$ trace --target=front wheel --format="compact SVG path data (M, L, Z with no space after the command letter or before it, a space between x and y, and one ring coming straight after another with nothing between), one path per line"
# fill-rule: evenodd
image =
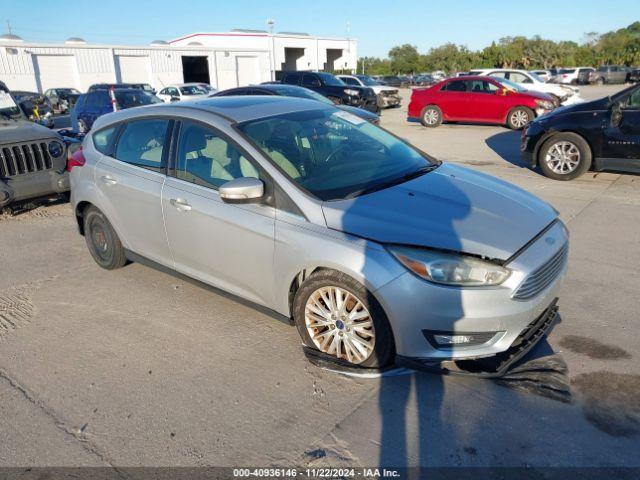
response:
M507 126L514 130L519 130L525 127L534 117L533 112L529 109L525 107L515 107L509 114L507 118Z
M358 366L380 368L390 365L393 361L395 350L392 332L384 311L373 295L362 285L347 275L333 270L320 270L312 274L300 287L296 294L293 305L293 315L299 333L304 344L336 358Z
M548 177L557 180L572 180L584 174L589 168L591 164L592 158L590 147L584 139L578 135L573 133L560 133L553 136L544 143L540 150L538 160L539 165L543 173Z

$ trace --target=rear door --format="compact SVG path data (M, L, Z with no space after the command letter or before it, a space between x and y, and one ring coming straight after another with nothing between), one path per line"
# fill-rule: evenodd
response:
M175 156L162 194L162 205L168 238L177 271L262 305L272 305L274 296L273 260L274 246L275 209L265 204L227 204L220 199L218 192L219 186L232 179L242 177L253 177L262 178L269 192L269 180L238 146L226 136L209 125L183 120L175 137L176 141Z
M473 117L469 109L469 98L467 92L467 83L463 80L453 80L443 86L440 91L438 106L442 109L444 119L451 120L467 120Z
M168 155L168 142L173 121L165 118L147 118L130 121L120 126L116 143L109 153L102 156L95 167L95 181L103 199L101 207L118 232L125 240L128 248L136 253L171 268L173 264L167 241L161 207L161 195L164 182Z

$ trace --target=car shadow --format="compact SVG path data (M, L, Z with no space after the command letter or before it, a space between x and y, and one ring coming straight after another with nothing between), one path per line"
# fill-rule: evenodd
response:
M518 131L506 131L491 136L485 140L486 145L504 160L518 167L531 169L530 165L521 159L520 144L520 139L521 133Z

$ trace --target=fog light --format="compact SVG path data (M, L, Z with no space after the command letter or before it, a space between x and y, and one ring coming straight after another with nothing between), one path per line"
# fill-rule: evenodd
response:
M476 332L472 333L468 332L464 333L422 330L425 337L434 348L450 348L458 346L476 346L484 344L488 342L502 332Z

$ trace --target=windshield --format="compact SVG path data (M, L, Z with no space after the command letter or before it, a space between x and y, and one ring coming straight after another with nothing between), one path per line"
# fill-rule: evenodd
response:
M566 74L573 73L577 70L575 69L562 69L558 71L560 72L558 73L562 74Z
M1 90L0 91L0 117L7 119L18 119L23 118L22 113L20 109L15 102L11 95Z
M162 103L162 100L153 95L141 90L131 91L119 91L115 90L115 96L119 107L123 109L146 105L157 103Z
M494 80L498 82L505 87L511 90L518 92L524 92L527 90L512 82L511 81L501 77L492 77Z
M320 72L318 73L317 73L323 81L325 85L332 86L344 86L346 85L343 81L331 74Z
M183 95L203 95L207 93L204 90L197 86L193 85L188 85L190 86L185 86L179 87L180 91Z
M314 91L305 88L284 86L279 86L271 89L280 95L294 97L311 99L319 101L326 104L333 105L332 101L326 97Z
M56 89L58 95L64 95L75 94L79 95L80 93L77 89L73 88L62 88L60 89Z
M364 75L357 75L357 78L360 79L365 86L374 86L381 85L376 80L368 76Z
M430 171L437 163L387 132L352 114L332 108L289 113L243 123L238 128L248 137L296 184L316 197L325 201L351 198L398 184Z

